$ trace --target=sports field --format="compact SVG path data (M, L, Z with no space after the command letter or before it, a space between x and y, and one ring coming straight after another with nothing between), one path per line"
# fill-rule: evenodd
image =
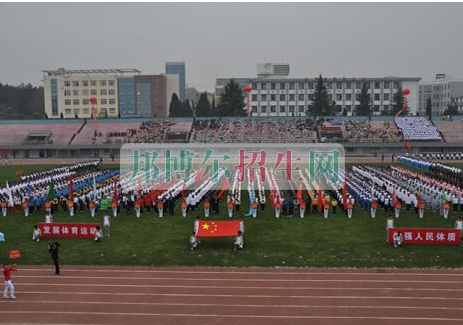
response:
M321 213L314 215L307 214L303 220L295 216L276 219L268 203L264 212L259 209L257 218L245 217L245 250L236 252L232 250L232 238L205 238L197 250L189 251L188 238L193 229L194 217L201 214L201 208L191 213L185 218L181 218L179 205L177 201L174 216L167 215L161 219L152 211L145 211L140 218L129 216L123 210L120 216L112 219L111 237L104 239L102 243L96 243L91 240L75 239L59 240L62 244L60 254L62 265L196 266L250 267L255 266L268 267L279 266L314 267L462 267L463 259L458 256L458 246L416 245L395 249L386 243L386 215L380 208L374 220L357 206L354 212L353 218L349 219L338 209L337 214L330 214L328 219L323 219ZM7 240L0 244L3 258L8 250L18 248L23 252L19 264L51 264L47 248L49 241L32 242L31 237L33 225L44 220L44 211L25 218L21 211L0 220L0 228ZM419 219L415 214L404 210L399 219L395 219L395 227L435 227L452 228L458 215L451 212L447 221L427 209L424 219ZM102 222L102 212L93 220L87 210L79 214L72 220L64 210L55 214L55 222ZM0 167L0 180L13 179L18 166ZM243 190L241 212L235 213L236 217L246 215L249 208L247 192ZM212 213L211 220L227 220L225 202L221 202L219 214ZM51 168L46 165L25 165L23 172Z

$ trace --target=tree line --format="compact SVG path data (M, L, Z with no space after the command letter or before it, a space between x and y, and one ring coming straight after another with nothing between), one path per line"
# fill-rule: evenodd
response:
M26 84L22 83L18 86L14 86L0 83L0 117L3 119L41 119L45 118L44 99L44 94L43 87L34 87L31 83Z

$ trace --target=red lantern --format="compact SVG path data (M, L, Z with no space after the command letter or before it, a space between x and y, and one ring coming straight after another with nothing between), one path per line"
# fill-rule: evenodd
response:
M244 90L246 93L250 93L252 91L252 87L248 85L249 86L245 86L244 89Z
M98 100L94 97L92 97L89 99L90 103L95 104L97 101Z
M402 94L406 96L408 96L410 94L410 90L407 88L406 88L402 90Z

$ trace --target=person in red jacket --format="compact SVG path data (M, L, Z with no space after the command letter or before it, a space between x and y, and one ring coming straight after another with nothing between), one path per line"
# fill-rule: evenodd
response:
M15 289L13 284L11 280L11 272L13 271L17 271L16 268L17 264L12 264L14 265L10 266L9 265L5 263L3 264L4 268L3 271L5 283L5 287L3 295L3 298L6 299L10 298L12 299L16 299L14 292ZM8 290L10 293L10 297L8 297Z

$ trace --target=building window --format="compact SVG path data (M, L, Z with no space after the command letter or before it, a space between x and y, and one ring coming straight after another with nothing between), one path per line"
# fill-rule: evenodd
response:
M394 89L397 89L399 85L399 82L394 82L393 85Z
M286 111L286 106L280 106L280 113L285 113Z
M64 84L65 87L70 87L70 81L65 81Z
M111 98L110 97L109 102L110 105L114 105L115 103L115 99Z
M79 104L79 99L73 99L73 105L79 105L80 103Z
M276 95L275 94L271 94L270 96L270 100L272 101L276 101Z
M390 83L388 82L384 82L384 89L389 89L390 87Z
M97 90L93 89L92 88L91 93L92 96L96 96L97 94Z
M376 89L380 89L381 87L380 86L380 82L375 82L374 85L375 90Z
M266 94L262 94L261 97L261 101L266 101L267 99L267 95Z
M106 80L100 80L100 86L106 86Z
M107 95L107 90L105 89L101 89L100 91L100 95Z
M267 111L267 106L261 106L261 113L266 113Z
M352 99L352 94L346 94L346 99L347 101L351 101Z
M333 83L331 82L327 82L326 85L327 88L331 89L333 85Z
M280 94L279 99L281 101L285 101L286 99L286 98L285 94Z
M257 113L257 106L252 106L252 113Z
M276 111L276 106L273 105L270 107L271 113L275 113Z
M73 81L73 87L79 87L79 81Z
M361 89L362 85L361 86L361 82L356 82L355 85L356 89Z
M114 86L114 80L108 80L108 85L110 86Z
M71 95L71 91L69 90L65 90L64 93L65 96L70 96Z
M313 89L314 87L314 83L313 82L309 82L308 85L308 89Z
M298 88L302 90L303 88L304 90L304 84L305 83L301 82L298 84Z
M89 103L89 99L83 99L83 105L88 105Z
M295 89L295 85L292 81L290 84L289 82L289 89Z
M352 83L351 82L347 82L346 85L346 89L351 89L352 87Z
M106 105L107 103L107 99L101 99L101 103L102 105Z
M342 83L341 82L337 82L336 84L336 88L338 89L342 89Z
M91 79L90 84L92 87L96 87L97 83L96 80L92 80Z
M383 107L385 112L388 112L389 110L389 105L384 105Z
M347 112L351 112L351 105L346 105L345 108Z
M289 101L294 101L295 99L295 94L289 94Z
M305 100L304 99L304 94L299 94L298 96L298 100L301 101Z
M257 101L257 96L258 95L254 94L252 96L252 101Z
M71 109L69 108L70 109L65 109L65 113L66 115L70 115L71 113Z
M110 107L109 109L109 113L114 115L116 112L116 111L115 107Z
M77 90L73 90L73 96L79 96L79 91Z
M88 81L82 81L82 86L84 87L88 87Z
M294 105L290 105L289 107L289 111L290 113L294 113L294 110L295 106Z
M385 101L389 101L390 95L388 94L383 94L383 98Z
M84 89L86 90L82 90L82 96L88 96L88 90Z
M113 89L109 89L108 92L109 95L115 95L115 90Z
M376 93L375 95L374 93L374 100L376 101L380 100L380 94Z
M336 94L336 99L337 101L341 101L342 99L342 94Z
M380 108L380 106L378 105L374 105L374 112L379 112Z
M271 90L275 90L276 88L276 84L274 83L270 83L270 86Z
M83 108L83 114L89 114L89 108Z
M299 105L298 108L299 112L302 113L304 112L304 106L303 105Z
M286 87L285 83L280 83L279 89L286 89Z
M267 89L267 85L268 84L264 83L259 84L261 85L261 90L266 90Z

